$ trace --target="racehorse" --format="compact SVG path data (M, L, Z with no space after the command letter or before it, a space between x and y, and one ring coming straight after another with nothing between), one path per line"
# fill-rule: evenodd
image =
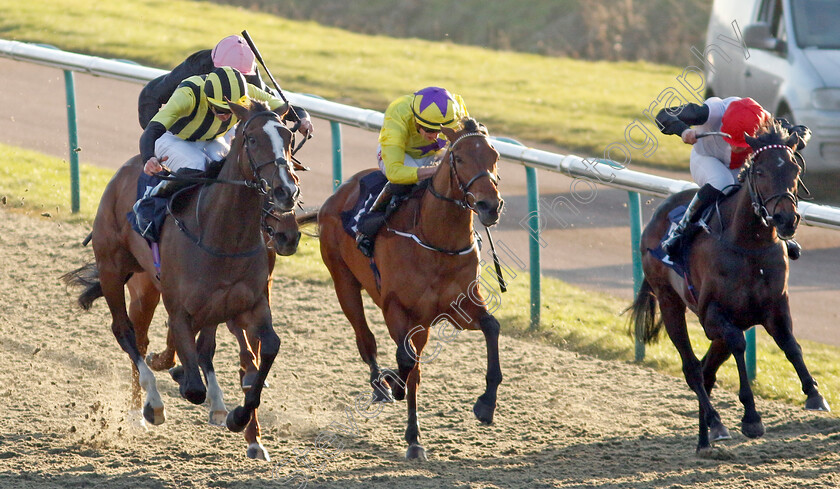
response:
M125 215L131 210L136 193L136 182L144 163L136 156L121 167L106 187L94 223L92 235L96 263L66 274L65 281L86 287L79 297L79 304L87 310L98 297L105 297L112 316L112 331L138 372L139 383L147 393L142 416L156 426L165 421L165 411L153 374L143 358L148 344L147 328L161 295L169 317L169 332L184 371L178 378L181 396L196 404L203 403L207 394L199 369L203 370L210 388L210 414L226 411L212 365L216 325L230 321L260 343L259 367L251 388L246 392L243 406L239 406L223 418L230 431L242 431L253 417L260 402L261 391L279 347L279 338L273 330L267 292L269 261L261 230L263 203L269 198L273 210L281 213L293 210L299 196L298 181L290 162L292 133L281 121L289 105L270 112L265 105L252 101L250 108L230 103L230 107L239 120L229 153L218 176L218 184L202 186L181 208L167 217L160 238L161 257L159 281L152 294L147 287L129 287L132 297L131 310L125 308L125 287L135 273L153 277L157 275L153 257L145 240L130 227ZM249 446L248 456L268 458L262 447Z
M332 277L340 305L354 329L358 348L363 361L370 367L370 379L376 402L407 399L408 420L405 438L409 446L405 457L426 459L425 450L420 444L416 394L420 378L420 359L432 326L441 326L447 321L458 331L462 329L480 329L485 335L487 350L486 390L474 405L474 413L481 422L492 423L496 402L497 389L502 380L498 351L499 323L488 311L478 285L479 255L473 229L473 213L477 214L481 223L489 227L498 221L503 204L498 192L497 152L490 143L486 129L471 119L466 119L462 130L441 129L451 145L421 198L406 201L390 217L376 239L375 253L372 259L367 258L357 249L355 241L343 228L341 214L354 207L359 197L359 180L371 170L359 173L346 182L326 201L317 214L321 255ZM364 314L361 292L363 287L381 310L391 336L397 345L398 375L379 367L377 360L377 346Z
M740 429L746 437L755 438L763 436L765 429L755 405L746 370L744 331L755 325L762 324L795 368L807 398L805 408L811 410L830 410L803 361L801 349L793 335L787 288L788 264L785 241L793 237L800 221L797 192L805 162L794 151L799 140L776 123L762 129L763 134L745 139L753 150L752 161L746 165L739 178L742 184L730 197L718 202L708 223L710 232L700 234L692 244L687 260L688 276L684 279L652 254L668 230L668 212L689 201L693 191L684 191L668 198L657 209L642 235L641 248L645 279L631 307L631 331L636 324L644 328L644 342L649 343L656 339L663 325L680 355L686 380L699 399L699 435L697 453L704 456L710 454L709 430L713 441L729 439L730 435L710 401L709 395L715 383L717 370L730 355L734 355L740 380L739 398L745 408ZM711 344L701 362L692 351L685 320L686 307L697 315ZM657 301L661 311L661 320L655 318Z

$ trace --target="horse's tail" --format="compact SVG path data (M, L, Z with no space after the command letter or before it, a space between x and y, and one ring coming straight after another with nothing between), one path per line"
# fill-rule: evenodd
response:
M313 211L295 217L298 226L317 226L318 222L318 211ZM306 234L310 236L316 238L320 236L317 230L315 231L307 230Z
M96 299L103 296L103 293L99 277L98 269L95 263L89 263L77 269L62 275L60 278L66 285L84 288L78 298L78 304L84 310L89 310Z
M663 324L661 317L657 322L656 313L657 299L648 281L644 280L636 297L633 303L625 312L631 311L629 322L628 334L632 337L641 326L644 344L649 344L657 341Z

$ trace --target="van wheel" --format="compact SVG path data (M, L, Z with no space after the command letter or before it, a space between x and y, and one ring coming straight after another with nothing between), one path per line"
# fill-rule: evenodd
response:
M787 106L782 105L776 112L776 118L782 118L788 121L791 125L795 125L793 114Z

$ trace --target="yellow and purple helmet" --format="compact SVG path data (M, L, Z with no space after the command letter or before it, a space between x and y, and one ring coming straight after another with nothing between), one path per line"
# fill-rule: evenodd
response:
M241 73L233 67L221 67L215 69L208 74L204 82L203 90L209 104L220 109L229 110L228 100L236 103L240 105L246 105L248 101L247 88L247 83Z
M450 124L454 121L455 113L455 103L451 94L445 89L438 87L428 87L415 92L411 105L413 114L417 123L427 129L434 131L439 131L442 126L446 126Z

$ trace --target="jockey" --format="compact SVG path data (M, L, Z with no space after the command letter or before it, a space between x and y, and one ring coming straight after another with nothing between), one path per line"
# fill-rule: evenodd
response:
M254 54L243 37L234 34L221 40L212 50L206 49L194 53L170 72L148 82L140 92L138 103L139 123L144 130L161 108L170 98L183 80L194 75L207 75L215 68L227 66L234 68L244 75L248 83L264 91L277 95L273 90L268 88L260 76L257 68ZM306 136L311 133L312 127L308 113L302 107L292 107L293 112L301 122L300 132Z
M691 103L681 106L662 109L655 118L662 133L681 136L684 143L693 145L690 157L690 173L700 188L688 206L681 220L662 243L662 248L672 258L685 243L693 237L699 229L696 223L707 206L718 200L724 188L736 184L739 172L753 151L745 140L744 133L754 137L760 128L772 124L772 116L753 99L734 97L723 99L711 97L701 105ZM804 148L810 137L810 129L800 125L793 126L784 119L776 119L783 127L801 138L796 150ZM791 238L787 243L788 254L791 259L797 259L801 252L801 246ZM716 135L698 139L697 135L707 132L723 132L730 136Z
M167 197L184 183L168 180L155 185L158 180L152 176L164 169L162 163L166 162L168 169L177 174L185 175L203 172L209 163L223 160L228 153L238 119L230 110L227 100L246 106L252 99L266 102L272 111L285 104L282 100L246 82L242 74L233 67L214 68L207 76L192 76L182 81L166 104L152 119L140 137L140 148L141 160L145 162L138 188L139 198L134 207L137 228L141 235L153 241L156 237L155 230L148 234L153 218L148 215L148 210L154 207L152 199Z
M392 102L385 111L383 125L379 134L378 165L389 182L368 210L360 217L356 237L357 245L364 255L369 257L373 255L373 238L387 217L381 208L389 203L391 196L395 196L393 204L388 207L388 213L392 212L401 197L407 195L418 181L431 178L436 171L436 163L443 154L448 139L439 136L441 127L458 128L460 120L469 116L462 97L439 87L426 87L412 94L404 95Z

